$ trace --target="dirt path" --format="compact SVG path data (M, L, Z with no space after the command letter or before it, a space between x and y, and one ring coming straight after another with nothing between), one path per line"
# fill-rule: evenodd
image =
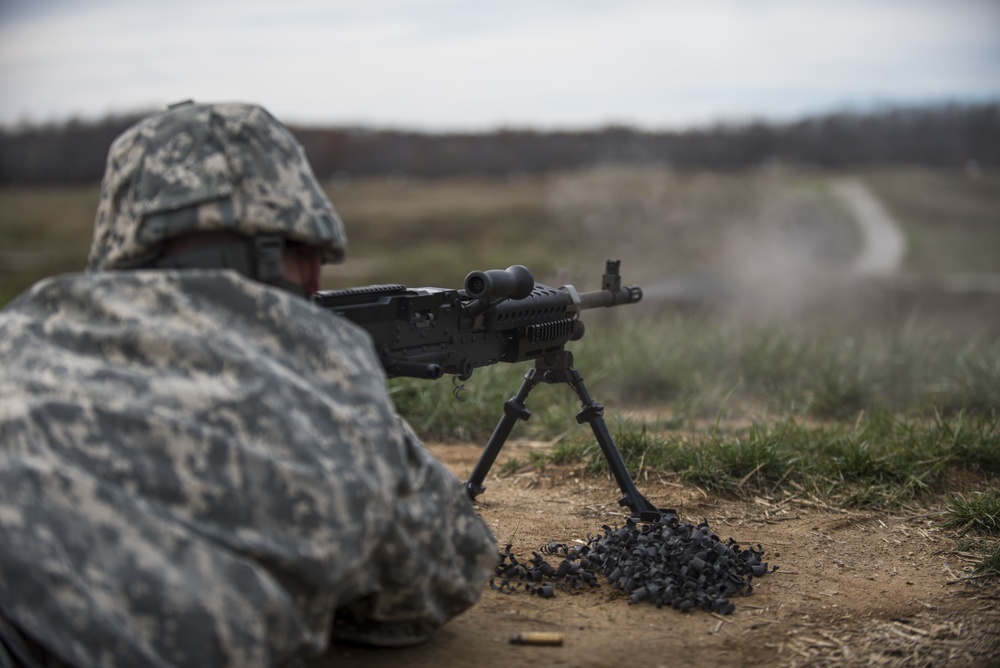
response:
M860 276L888 276L898 272L901 267L906 248L905 239L899 226L872 191L860 179L841 179L832 184L832 190L841 199L851 212L862 235L862 249L850 267L853 274Z
M771 314L776 304L796 312L797 307L826 302L832 291L852 291L856 289L856 280L894 278L900 273L906 251L906 240L897 221L865 183L857 178L839 178L829 182L830 189L849 212L860 233L861 246L856 256L844 259L835 264L826 264L822 256L826 246L793 225L774 225L756 234L748 234L735 227L729 231L731 252L721 267L701 273L670 276L643 286L646 299L662 302L696 304L709 301L751 303L750 311L762 309ZM809 234L831 235L829 228L817 228Z
M558 592L554 598L486 590L480 602L424 646L402 650L375 650L337 645L318 666L471 666L496 668L526 665L614 666L830 665L926 666L935 665L997 665L1000 660L1000 587L976 588L956 581L966 564L953 553L953 538L940 530L934 510L891 513L853 512L827 508L812 499L796 495L782 500L733 501L717 499L667 478L638 481L640 488L657 506L676 508L683 519L695 522L705 518L721 538L764 547L766 559L780 570L755 580L752 596L735 599L736 611L727 617L699 611L686 613L645 604L629 605L624 595L605 584L587 591ZM550 541L569 542L600 532L602 524L621 524L623 516L616 504L619 492L610 480L584 476L568 467L490 478L479 510L502 544L511 543L516 554L526 557ZM479 455L479 446L441 445L430 448L463 479ZM560 648L509 645L510 633L553 631L564 635ZM510 442L500 457L527 460L527 444Z

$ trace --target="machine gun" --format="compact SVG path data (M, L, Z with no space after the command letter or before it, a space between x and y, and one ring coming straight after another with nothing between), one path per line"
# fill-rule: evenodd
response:
M571 284L557 289L536 283L530 271L519 264L504 270L473 271L466 276L463 289L425 288L410 289L402 285L375 285L316 293L314 303L368 330L387 375L434 379L449 373L464 381L478 368L502 362L511 363L534 360L517 393L503 405L503 414L465 485L472 500L484 491L484 480L517 420L531 417L524 401L538 383L566 383L576 392L583 406L576 421L589 424L623 494L618 503L629 508L636 518L648 522L663 514L638 492L603 419L603 407L591 398L565 344L580 339L585 332L579 314L586 309L636 303L643 297L638 286L621 286L620 261L607 260L600 291L578 292Z

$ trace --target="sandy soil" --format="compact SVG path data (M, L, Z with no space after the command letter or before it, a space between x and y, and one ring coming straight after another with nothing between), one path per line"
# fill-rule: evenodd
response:
M767 665L954 666L1000 665L1000 588L961 581L969 565L954 549L953 534L940 529L940 512L934 508L897 512L845 511L802 496L741 501L715 498L665 477L636 481L642 492L657 506L675 508L684 520L706 520L723 541L730 537L744 545L763 545L766 560L780 569L754 581L753 595L735 599L736 611L725 616L699 611L686 613L642 603L630 605L624 594L603 583L599 588L558 593L548 600L525 592L503 593L487 589L479 603L423 646L401 650L377 650L336 645L318 666L473 666L492 668L526 665L587 666ZM563 466L496 477L501 461L514 456L525 462L530 443L508 442L490 477L478 508L501 544L512 543L514 553L526 557L549 541L568 542L601 533L602 524L621 524L626 516L617 505L619 493L612 480L592 477ZM464 480L480 452L476 446L438 445L429 448ZM563 634L562 646L510 645L510 634L545 630Z

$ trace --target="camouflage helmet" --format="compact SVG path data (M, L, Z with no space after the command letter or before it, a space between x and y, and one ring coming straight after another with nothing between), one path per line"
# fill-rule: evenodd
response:
M304 151L288 129L261 107L242 103L212 104L183 103L145 119L123 133L110 147L88 263L89 270L122 269L147 265L161 254L165 240L193 232L235 232L247 237L277 236L316 248L323 262L342 262L347 243L343 225L309 167Z

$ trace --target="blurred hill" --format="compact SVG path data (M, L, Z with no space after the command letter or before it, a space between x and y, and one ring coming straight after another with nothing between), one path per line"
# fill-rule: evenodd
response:
M1000 167L1000 103L893 108L867 112L838 112L785 123L759 122L723 125L685 131L653 132L617 126L585 131L537 131L526 129L505 129L483 133L433 134L398 130L349 127L293 127L320 179L399 173L417 177L532 174L608 164L656 164L682 168L737 169L779 163L833 168L898 165L979 170ZM101 179L108 147L115 137L145 114L111 117L95 122L72 120L60 124L24 125L0 129L0 185L45 185L91 183Z

